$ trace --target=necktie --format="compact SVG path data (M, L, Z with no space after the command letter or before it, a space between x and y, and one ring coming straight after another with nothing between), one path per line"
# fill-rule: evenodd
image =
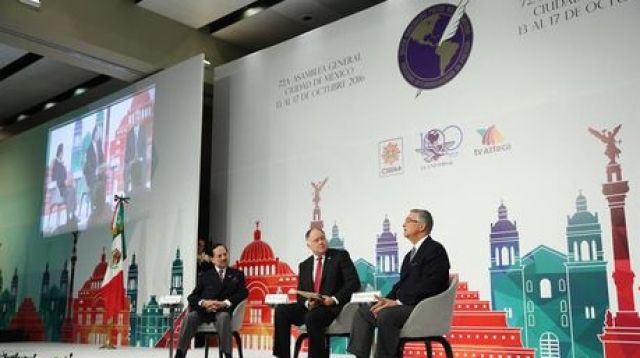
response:
M219 272L220 281L223 281L224 277L224 269L220 269Z
M412 262L416 253L416 249L414 246L410 252L410 262Z
M322 258L321 256L317 258L317 262L316 266L314 284L314 291L319 293L322 276Z

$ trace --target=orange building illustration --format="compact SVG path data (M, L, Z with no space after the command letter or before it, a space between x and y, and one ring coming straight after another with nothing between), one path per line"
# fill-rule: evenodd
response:
M280 293L286 293L293 288L297 288L298 280L297 275L291 269L289 265L275 256L271 248L261 237L260 223L256 221L256 228L254 232L253 241L244 248L240 258L234 266L245 273L247 287L249 292L241 334L244 348L260 350L272 350L274 309L264 303L264 299L267 294ZM293 295L290 299L296 299Z
M127 302L125 308L118 315L117 322L105 322L104 317L104 302L100 292L100 288L107 269L107 264L104 251L101 256L101 260L96 266L91 276L82 286L78 293L78 297L73 299L73 314L72 318L73 326L72 341L76 343L80 343L103 344L107 342L107 334L110 333L110 342L115 345L128 345L129 315L129 299L125 297Z

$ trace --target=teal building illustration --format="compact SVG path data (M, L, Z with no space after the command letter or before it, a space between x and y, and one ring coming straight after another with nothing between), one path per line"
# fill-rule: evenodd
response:
M176 252L176 257L173 262L172 266L171 275L171 283L170 294L175 295L175 294L182 295L183 293L183 263L180 257L180 249L178 248Z
M168 320L164 315L163 309L159 305L154 294L152 295L148 303L144 305L142 311L139 330L140 342L140 346L147 347L154 347L156 343L160 340L165 331L169 328L169 324Z
M17 297L18 279L17 266L12 277L10 289L4 289L0 295L0 328L7 328L11 319L16 312L17 306ZM0 290L3 288L0 284Z
M602 357L602 343L595 337L602 332L602 326L609 304L606 265L602 243L601 227L597 213L593 214L588 211L586 198L580 193L576 201L576 212L571 216L567 216L567 230L568 260L566 264L567 275L569 279L568 284L569 299L571 303L570 315L572 323L571 328L571 335L573 343L573 357Z
M515 221L511 223L507 216L507 209L502 203L498 210L498 221L491 225L490 245L491 249L491 284L493 309L506 311L510 325L521 327L525 347L536 348L536 357L603 357L602 345L598 339L605 313L609 305L606 271L606 263L603 258L601 232L598 216L587 211L586 198L580 193L576 201L576 212L568 217L566 233L568 255L544 245L539 246L520 258L519 237Z
M340 249L344 249L344 238L340 238L339 230L337 225L334 221L334 225L332 227L332 235L330 240L329 241L329 247L331 248Z
M138 291L138 266L136 263L136 256L134 252L132 257L132 261L128 268L127 283L127 295L130 301L129 330L129 334L128 341L130 346L139 346L139 337L138 330L140 317L137 313Z
M362 258L358 258L354 263L360 282L362 291L375 291L375 266Z
M54 285L50 287L50 278L49 265L47 262L43 275L41 285L41 291L38 311L43 322L45 338L50 341L62 341L61 330L66 311L67 301L68 283L69 277L67 267L67 263L65 260L64 267L59 278L59 286Z

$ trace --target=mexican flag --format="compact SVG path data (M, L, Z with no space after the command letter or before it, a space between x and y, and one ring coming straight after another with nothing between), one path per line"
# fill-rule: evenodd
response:
M119 313L126 308L126 295L124 287L124 267L123 263L126 258L126 251L124 229L124 205L125 199L117 196L116 197L117 202L112 221L112 245L110 254L107 261L108 267L103 280L100 291L105 305L104 322L108 322L109 318L113 318L113 323L118 324L117 318Z

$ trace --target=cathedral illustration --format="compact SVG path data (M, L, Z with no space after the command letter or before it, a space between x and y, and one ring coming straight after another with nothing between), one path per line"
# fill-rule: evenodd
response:
M609 305L606 266L603 253L601 228L597 214L588 211L586 198L581 194L576 198L576 212L567 218L566 237L568 255L542 244L522 257L519 246L520 239L516 223L509 220L506 206L502 203L498 209L498 221L492 224L490 238L491 262L490 272L493 310L506 311L509 326L521 327L525 347L536 348L536 357L603 357L602 345L597 336L602 331L602 323Z

